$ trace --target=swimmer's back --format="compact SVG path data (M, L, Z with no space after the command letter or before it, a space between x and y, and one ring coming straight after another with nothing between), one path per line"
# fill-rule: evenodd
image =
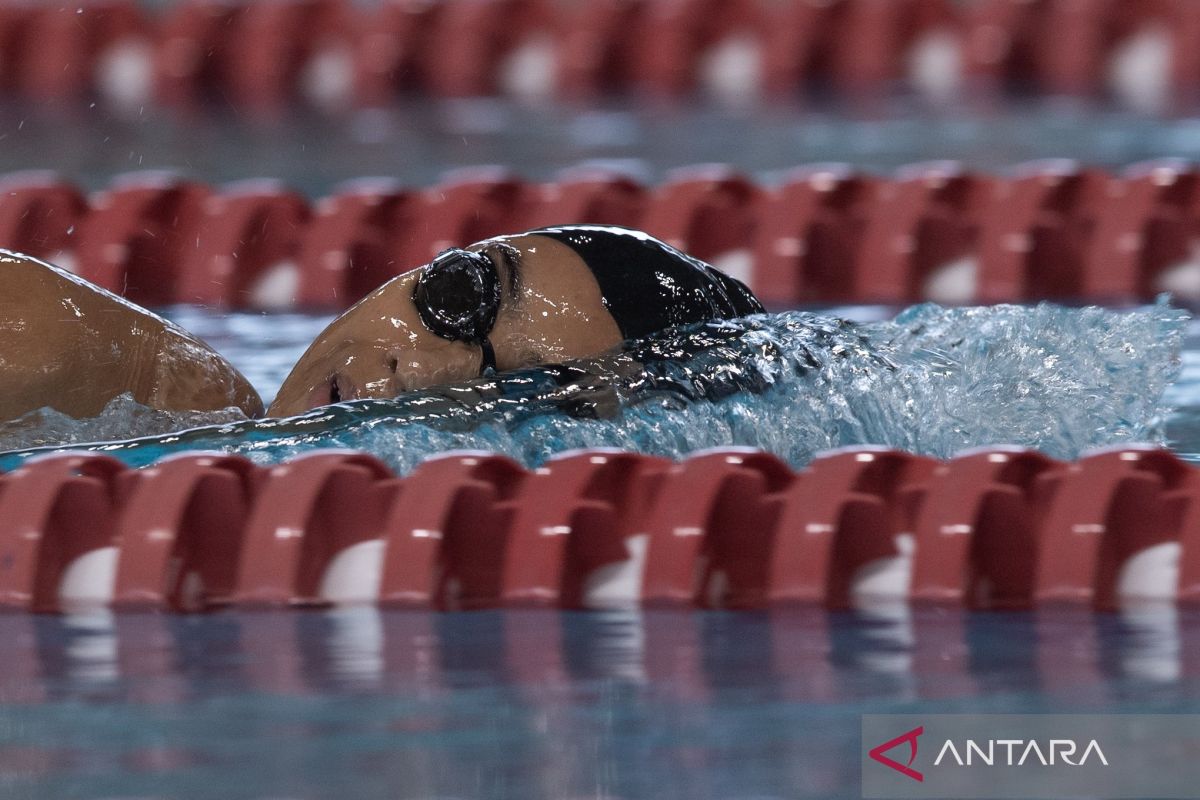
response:
M138 403L162 410L216 410L236 405L251 416L261 414L262 404L253 388L230 364L200 340L166 320L106 292L61 269L26 256L0 251L0 375L5 390L0 393L0 420L12 419L45 406L77 418L96 416L114 397L129 392Z

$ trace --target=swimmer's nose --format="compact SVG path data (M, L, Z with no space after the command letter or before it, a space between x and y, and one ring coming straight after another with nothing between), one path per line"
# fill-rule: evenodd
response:
M316 385L305 397L303 401L304 410L310 410L336 403L358 399L359 395L358 389L352 380L343 373L335 373L326 382Z

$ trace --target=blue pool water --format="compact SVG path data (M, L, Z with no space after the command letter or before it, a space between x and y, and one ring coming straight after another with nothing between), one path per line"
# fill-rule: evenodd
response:
M333 317L324 315L238 313L214 314L201 308L186 306L168 310L168 315L188 329L195 331L229 357L250 379L268 401L272 398L293 364L315 336ZM1191 460L1200 461L1200 320L1192 319L1184 331L1178 376L1166 387L1164 398L1168 411L1165 428L1166 440L1176 452ZM852 306L818 310L819 312L863 323L876 322L892 318L900 309L883 307Z
M231 421L227 413L209 421L223 424L186 433L93 447L137 467L180 450L223 450L268 464L321 447L344 447L372 452L402 474L430 455L460 448L505 453L532 467L563 450L608 446L677 458L701 448L735 445L758 447L801 467L822 450L854 444L880 444L945 458L969 447L1000 443L1033 447L1057 458L1072 458L1097 446L1162 440L1168 411L1162 396L1177 374L1188 315L1161 304L1120 313L1095 308L1071 309L1049 305L951 309L930 305L912 307L891 319L850 324L833 315L791 311L666 333L627 343L623 353L566 368L536 367L486 380L407 394L389 401L362 401L318 410L292 420ZM224 320L183 311L180 319L230 355L269 396L315 327L303 318L272 319L243 315ZM104 441L160 431L142 426L155 413L120 400L94 423L57 419L6 435L0 428L0 450L26 448L47 441ZM0 456L0 468L12 468L37 450ZM199 421L189 416L176 427L194 427ZM264 358L264 339L278 354Z
M1200 712L1200 615L1157 608L1115 617L1068 610L1028 614L976 614L930 609L845 613L794 610L768 614L668 611L583 613L524 611L429 614L352 609L326 612L223 613L201 616L0 617L7 666L0 675L0 797L19 798L537 798L740 798L858 797L861 713L1067 712Z

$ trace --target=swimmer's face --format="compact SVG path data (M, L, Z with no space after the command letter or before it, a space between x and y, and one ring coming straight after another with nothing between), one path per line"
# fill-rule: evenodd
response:
M453 253L441 256L432 264L389 281L329 325L307 350L284 383L267 414L284 417L334 402L368 398L389 398L411 390L478 377L484 364L485 345L478 337L483 334L494 350L497 371L596 355L617 346L623 338L616 322L606 309L593 273L570 246L536 233L491 239L466 249L481 256L455 259ZM436 291L442 278L451 287L466 286L488 302L459 307ZM464 264L464 274L448 277L437 272L452 264ZM424 317L414 296L424 279L421 295ZM491 302L492 291L498 291L499 304ZM452 339L457 322L462 335Z

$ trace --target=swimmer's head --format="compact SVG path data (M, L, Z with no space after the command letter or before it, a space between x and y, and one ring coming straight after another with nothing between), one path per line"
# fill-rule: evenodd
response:
M273 416L286 416L334 402L366 398L386 398L419 388L465 380L482 374L597 355L618 346L625 339L647 335L674 325L743 316L763 310L752 294L741 283L643 233L620 228L582 225L548 228L490 240L440 254L431 264L389 281L326 327L295 366L268 412Z

